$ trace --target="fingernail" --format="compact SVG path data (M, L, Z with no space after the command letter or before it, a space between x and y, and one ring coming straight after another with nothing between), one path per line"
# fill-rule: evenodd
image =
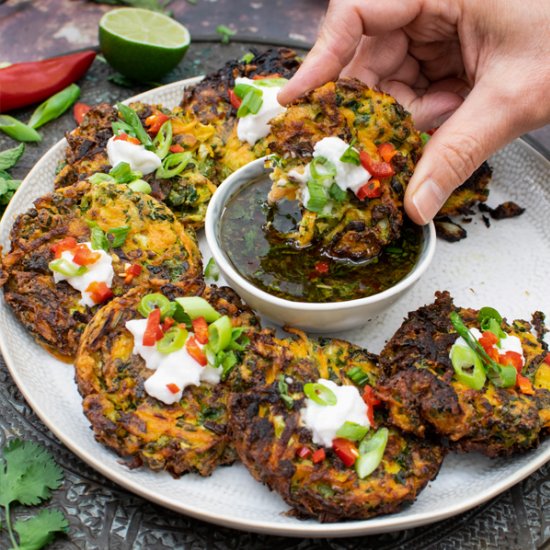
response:
M427 179L420 185L412 197L412 201L423 224L427 224L435 215L447 198L445 194L438 184L433 179Z

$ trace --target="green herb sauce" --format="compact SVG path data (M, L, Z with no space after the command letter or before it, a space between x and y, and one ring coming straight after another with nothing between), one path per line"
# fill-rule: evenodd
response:
M273 295L293 301L316 302L338 302L371 296L392 287L410 272L416 263L422 245L422 229L407 220L404 225L401 238L383 251L379 257L362 264L333 259L324 255L319 246L298 250L288 244L269 240L263 229L266 223L269 209L266 200L271 184L270 179L265 178L252 182L227 202L220 223L220 237L221 245L234 267L244 278L257 287ZM275 212L282 219L270 221L284 224L293 223L294 219L290 213ZM298 213L298 207L296 202L293 209ZM323 264L319 271L319 261Z

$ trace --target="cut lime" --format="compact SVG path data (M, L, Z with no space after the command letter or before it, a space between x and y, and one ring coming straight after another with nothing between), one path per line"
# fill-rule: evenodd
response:
M107 12L101 19L99 23L99 42L102 53L113 68L129 78L147 82L159 79L177 65L186 52L190 43L190 34L184 26L165 15L147 10L136 8L119 8Z

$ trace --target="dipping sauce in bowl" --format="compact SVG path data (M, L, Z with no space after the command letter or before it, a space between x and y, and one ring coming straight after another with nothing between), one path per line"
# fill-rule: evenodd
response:
M297 225L300 215L300 208L297 201L290 201L273 211L273 218L268 221L269 211L267 198L272 182L267 178L260 177L242 188L227 201L220 222L220 239L222 247L236 271L253 285L274 296L294 301L315 303L347 301L370 296L391 288L410 273L417 262L422 245L422 229L408 220L403 227L401 238L383 250L379 256L367 262L359 263L343 260L335 260L324 255L319 245L298 250L287 243L268 238L262 228L269 222L276 226L287 225Z

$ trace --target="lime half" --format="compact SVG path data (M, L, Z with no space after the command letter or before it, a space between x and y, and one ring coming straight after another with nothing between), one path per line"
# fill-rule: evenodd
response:
M137 8L122 8L109 11L101 19L99 23L99 44L103 54L112 67L124 75L135 80L148 82L159 79L177 65L186 52L190 43L190 34L184 26L169 17L159 13Z

